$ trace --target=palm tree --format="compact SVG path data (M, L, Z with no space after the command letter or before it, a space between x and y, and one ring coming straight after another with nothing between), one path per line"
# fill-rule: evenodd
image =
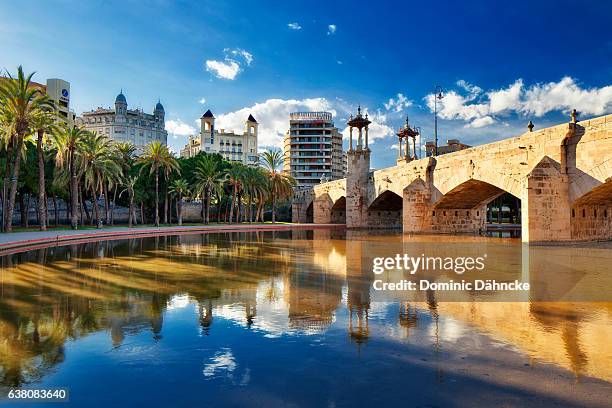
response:
M249 222L253 222L253 203L260 197L265 197L267 184L267 179L266 174L262 168L250 167L245 168L244 181L244 189L247 196L247 205L246 218ZM255 221L257 221L257 216L259 213L259 204L258 206Z
M226 174L226 180L227 184L231 187L232 191L232 198L229 217L229 222L232 223L233 219L234 210L236 207L236 203L238 195L242 190L243 186L243 178L245 170L245 166L240 163L232 163ZM239 212L239 208L237 208L237 216Z
M194 174L195 181L193 191L201 196L204 210L202 213L203 223L209 224L210 220L210 205L212 194L221 194L222 188L224 181L224 174L219 166L219 161L212 156L208 155L198 156L199 157L195 167Z
M127 175L134 162L135 157L136 147L130 142L118 142L114 144L113 155L118 165L121 167L122 175ZM114 186L113 191L113 196L110 215L110 221L111 225L114 224L114 211L118 189L121 185L125 185L123 177L118 179L109 179L108 184Z
M32 125L37 134L38 171L38 206L40 231L45 231L47 223L46 199L45 182L45 160L43 146L43 139L45 134L51 134L57 130L56 119L55 113L49 109L40 109L33 118Z
M85 187L91 189L95 218L96 216L97 228L102 228L102 224L98 204L98 192L102 193L105 181L110 178L119 178L121 173L121 167L117 164L112 155L112 141L107 137L93 132L88 134L81 143L80 161Z
M150 170L150 174L155 174L155 225L159 228L159 170L162 169L168 174L173 171L180 173L180 168L177 161L169 151L166 145L164 145L159 141L154 141L148 145L144 154L137 162L144 165L141 171L148 167Z
M52 108L52 104L49 98L45 96L41 89L33 85L31 79L34 73L25 76L22 66L19 66L16 79L7 72L8 79L0 82L0 100L2 98L3 112L10 120L8 123L8 135L14 147L15 156L13 164L9 198L7 203L6 226L5 230L9 233L12 229L12 218L17 190L18 179L21 161L21 152L25 137L31 129L33 118L42 110ZM9 154L8 159L12 160Z
M131 228L133 224L137 222L136 217L134 204L135 190L136 183L138 182L138 176L132 176L130 177L125 177L123 180L123 184L126 188L118 195L121 196L124 192L128 193L129 206L128 227Z
M297 183L291 176L283 173L280 170L284 162L284 156L280 150L267 149L268 150L260 154L260 164L267 170L268 184L268 189L271 200L272 208L272 222L275 223L276 219L276 204L277 200L290 198L293 193L293 189Z
M179 180L174 180L169 189L170 193L177 196L177 210L178 226L182 225L182 199L184 196L189 194L189 187L187 181L183 179L177 179Z
M71 203L71 225L72 229L77 229L78 223L79 184L77 174L77 150L89 132L80 126L75 126L68 129L57 132L53 135L53 141L57 149L56 164L57 168L61 170L67 168L69 177L69 187Z

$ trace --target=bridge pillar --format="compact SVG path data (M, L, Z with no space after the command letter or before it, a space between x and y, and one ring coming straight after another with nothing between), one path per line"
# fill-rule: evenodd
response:
M523 242L542 242L565 241L571 240L571 212L569 196L569 184L567 174L563 174L559 164L546 155L531 172L527 175L525 195L521 201L521 219L522 229L521 234Z
M403 190L403 233L419 233L428 232L431 228L431 222L432 218L431 191L424 181L420 178L415 180Z
M313 202L313 222L316 224L331 224L331 211L333 206L333 202L328 194L323 194L323 195L316 197Z
M347 228L359 228L367 226L367 204L369 180L370 158L370 149L350 150L347 155L346 202L346 224Z

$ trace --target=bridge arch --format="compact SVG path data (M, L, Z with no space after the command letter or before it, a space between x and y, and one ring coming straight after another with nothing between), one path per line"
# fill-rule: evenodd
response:
M571 229L571 238L578 240L608 240L612 239L612 177L604 183L594 188L574 201L571 207L571 217L570 221Z
M521 201L517 196L497 186L482 180L470 178L444 194L431 207L431 231L442 233L484 233L489 230L495 230L511 234L518 234L521 217Z
M401 196L390 190L384 190L376 197L368 207L367 212L367 223L369 228L400 228L402 224L403 201Z
M342 196L336 200L332 207L330 211L330 222L334 224L346 224L346 197Z

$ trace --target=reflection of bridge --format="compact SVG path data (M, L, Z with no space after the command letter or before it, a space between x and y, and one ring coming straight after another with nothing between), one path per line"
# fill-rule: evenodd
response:
M355 149L349 148L347 178L324 183L296 193L292 207L294 222L345 223L348 228L402 227L406 233L483 233L486 229L487 204L507 192L520 199L522 240L528 242L612 240L612 115L579 122L574 121L508 139L441 156L409 161L401 158L396 166L370 172L370 149L359 141Z

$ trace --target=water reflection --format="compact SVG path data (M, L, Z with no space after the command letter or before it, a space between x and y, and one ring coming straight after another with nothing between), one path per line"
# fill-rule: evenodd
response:
M387 362L397 360L396 368L402 367L401 358L411 358L405 346L421 357L410 364L432 364L436 384L444 382L445 370L453 371L452 360L465 354L464 345L469 344L475 356L495 364L500 347L529 356L531 363L550 363L572 372L575 378L589 376L612 382L611 302L540 302L528 298L521 302L496 302L496 294L473 295L461 302L445 302L442 294L431 291L392 299L371 290L374 277L369 268L369 256L393 244L412 251L487 251L494 260L489 271L500 279L526 278L535 283L551 278L551 266L564 294L595 295L610 287L609 266L612 262L612 249L607 243L581 248L528 248L515 241L448 237L441 247L439 238L350 232L331 230L210 234L121 240L45 249L3 257L0 289L0 384L9 388L44 381L55 373L61 377L68 344L82 356L89 352L78 347L90 336L100 342L91 349L105 353L105 335L113 353L142 352L134 346L163 347L179 340L195 342L199 335L219 345L205 353L192 342L184 349L172 348L179 359L202 353L199 372L208 380L229 379L233 386L247 386L256 372L264 378L262 370L244 366L238 346L224 343L226 336L252 334L244 342L253 342L272 361L287 350L288 344L310 338L309 347L319 345L351 359L351 349L359 356ZM140 355L144 367L168 356ZM549 296L548 285L534 285ZM291 372L292 368L278 366L278 371ZM179 325L198 327L195 333Z

